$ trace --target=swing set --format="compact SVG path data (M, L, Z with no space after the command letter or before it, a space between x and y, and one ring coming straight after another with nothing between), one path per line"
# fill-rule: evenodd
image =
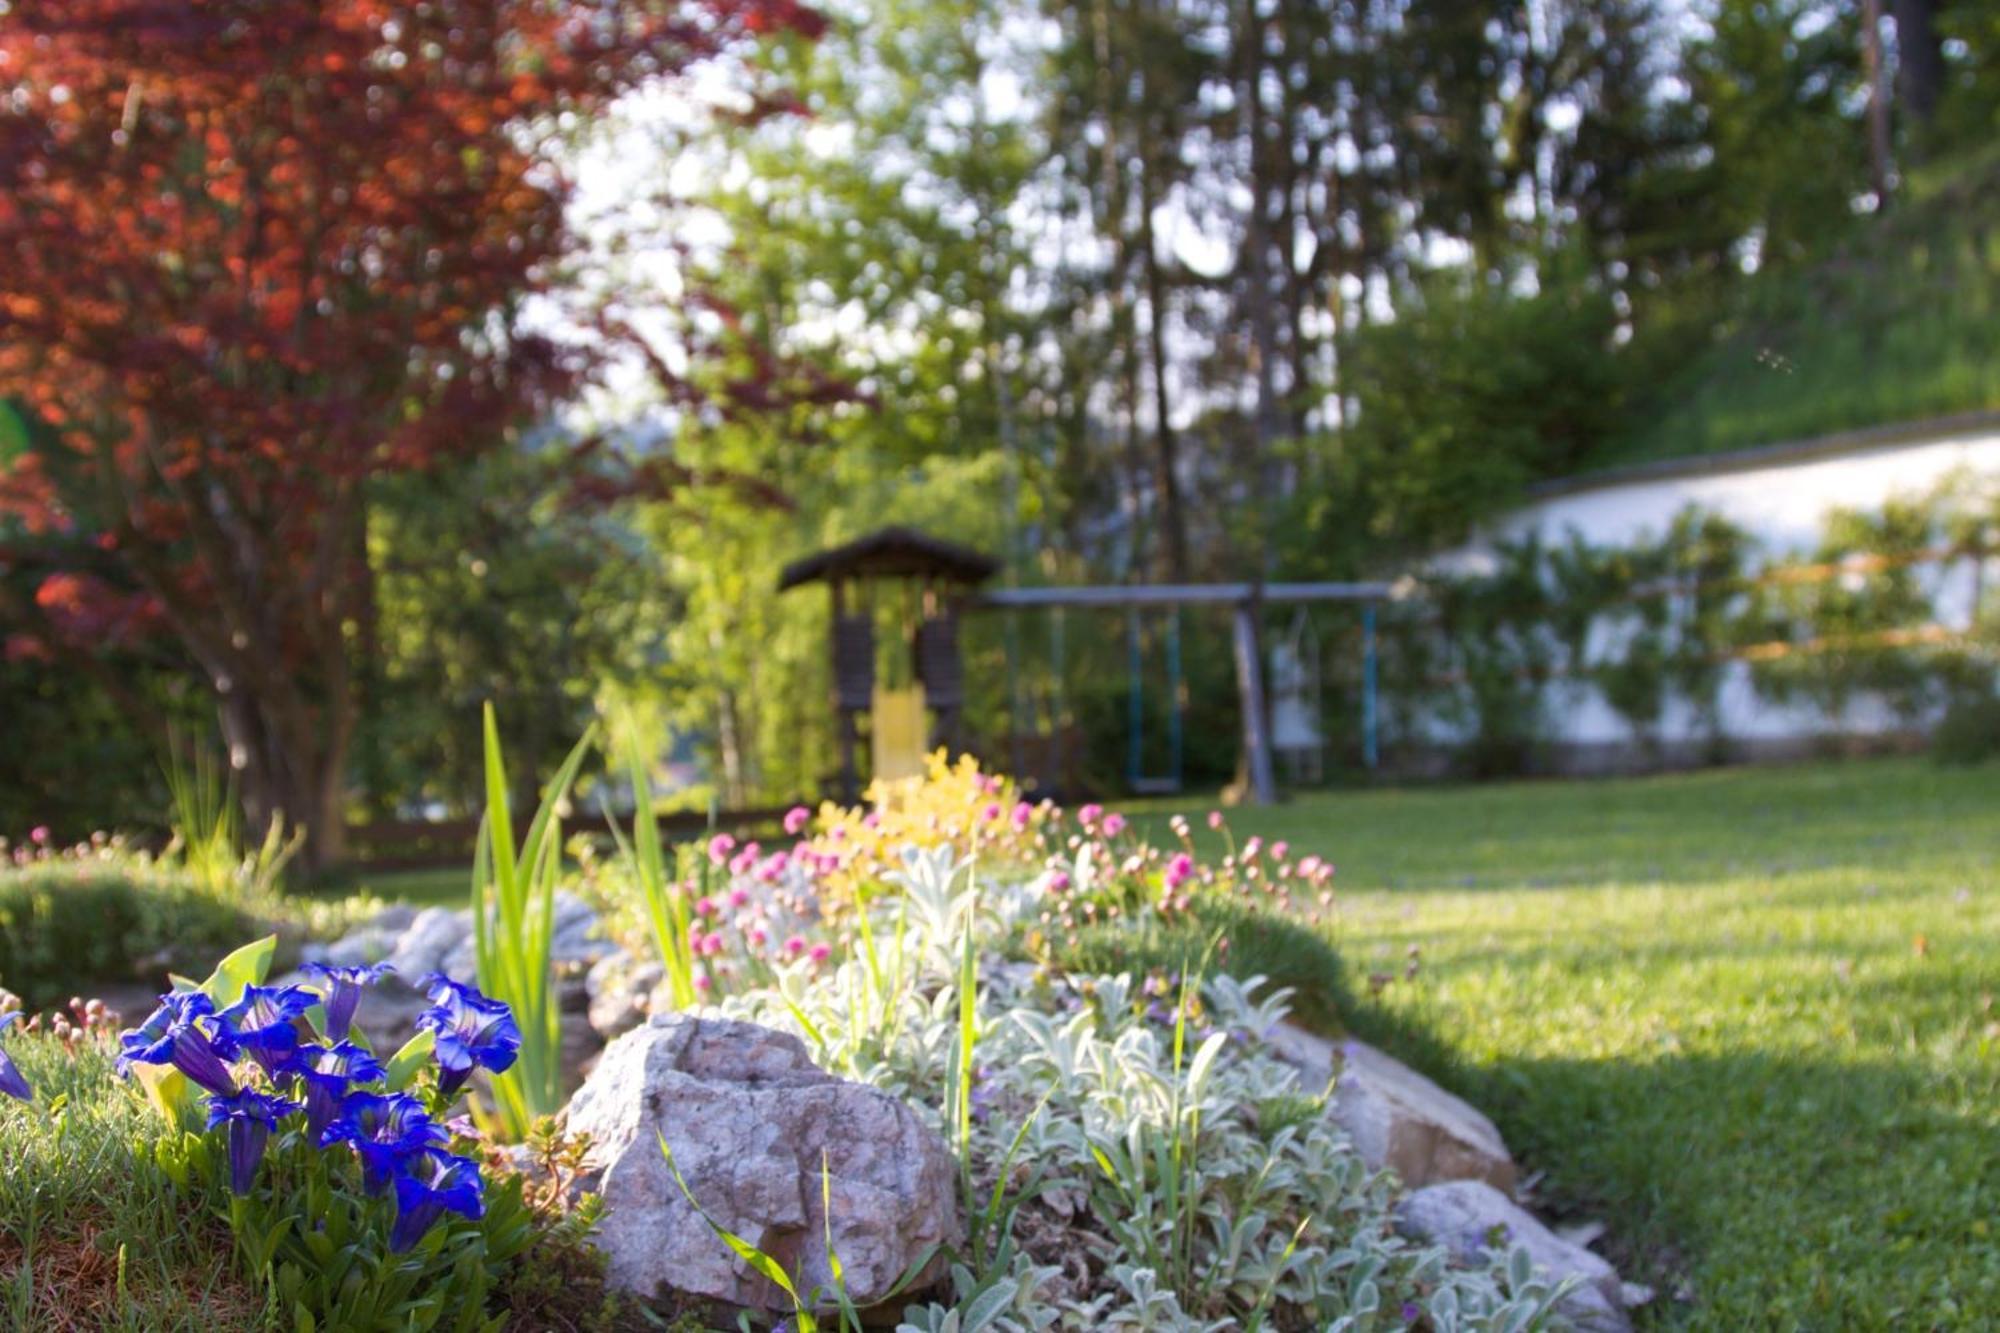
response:
M962 610L1048 611L1052 682L1045 766L1024 763L1021 721L1026 714L1015 634L1009 632L1007 653L1015 719L1012 763L1017 775L1041 767L1057 787L1063 774L1065 613L1070 610L1123 610L1128 664L1126 782L1135 793L1178 791L1183 777L1185 688L1182 655L1182 609L1224 605L1231 610L1232 640L1251 800L1267 804L1277 798L1272 751L1301 749L1317 733L1318 647L1305 608L1316 603L1356 603L1361 608L1363 661L1362 704L1363 759L1371 770L1377 763L1376 605L1390 596L1390 585L1376 582L1150 584L1020 587L974 592L998 570L998 562L979 552L904 528L889 528L786 566L779 591L823 580L833 599L830 643L842 748L841 792L850 801L859 793L856 754L861 716L870 715L876 773L908 771L921 746L963 743L958 734L964 695L956 628ZM877 687L874 600L865 590L857 610L849 588L888 579L904 582L902 637L911 649L913 685L898 691ZM1165 769L1147 771L1146 645L1141 616L1150 611L1165 612L1158 642L1165 656L1167 739ZM1268 696L1257 625L1263 608L1298 607L1272 673L1276 700ZM936 720L927 737L922 722L928 711ZM887 737L894 737L896 753L883 752ZM1306 716L1311 727L1291 725Z

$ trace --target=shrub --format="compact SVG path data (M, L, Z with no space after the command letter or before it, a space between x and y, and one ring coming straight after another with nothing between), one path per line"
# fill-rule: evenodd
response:
M1964 765L1982 763L2000 755L2000 696L1967 694L1953 700L1942 715L1932 735L1932 755L1942 764Z
M1558 1291L1535 1276L1525 1251L1490 1266L1458 1266L1441 1249L1405 1242L1392 1227L1393 1182L1368 1170L1312 1090L1260 1040L1286 1012L1286 997L1218 973L1201 979L1176 955L1181 977L1071 974L1044 967L1030 979L980 966L977 945L1007 931L1032 931L1051 884L977 878L949 846L910 852L897 879L907 900L869 903L876 948L914 961L902 984L884 991L866 954L853 953L829 975L797 971L776 985L725 998L723 1013L797 1033L821 1064L896 1092L958 1148L969 1228L966 1245L952 1254L950 1292L902 1312L906 1333L980 1327L1017 1332L1054 1326L1138 1329L1371 1327L1371 1315L1395 1309L1405 1322L1465 1329L1545 1327ZM1162 914L1155 946L1171 950L1179 932L1209 948L1193 906ZM1243 907L1227 919L1246 926L1265 909ZM841 1294L815 1291L801 1301L826 1305ZM1145 922L1125 927L1144 940Z
M260 923L250 911L212 896L187 876L108 857L102 860L47 860L0 872L0 985L20 994L31 1007L54 1003L90 986L142 982L163 983L168 970L193 970L257 929Z
M1342 1031L1341 1000L1345 993L1340 956L1326 936L1290 918L1248 904L1205 896L1191 902L1188 912L1173 918L1096 924L1072 933L1045 935L1032 929L1017 933L1010 951L1060 972L1175 975L1200 959L1219 938L1214 965L1236 976L1263 976L1270 988L1291 991L1293 1017L1314 1030L1332 1034Z

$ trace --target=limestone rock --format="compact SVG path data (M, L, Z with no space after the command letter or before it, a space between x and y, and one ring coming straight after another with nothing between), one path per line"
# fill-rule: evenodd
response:
M466 912L457 912L441 907L431 907L420 911L398 939L394 950L388 960L397 975L414 984L428 972L445 970L446 959L462 944L469 944L471 936L470 915ZM446 973L464 982L471 979L470 972Z
M415 1033L416 1019L432 1002L411 984L414 978L406 978L401 973L385 976L364 990L354 1016L354 1024L367 1038L371 1046L386 1059Z
M622 950L603 957L590 967L586 980L589 1020L592 1027L608 1041L641 1024L653 1009L650 1000L651 993L664 977L664 968L656 961L640 961Z
M409 903L392 903L383 908L369 921L368 926L373 930L400 934L413 922L420 909Z
M576 964L585 966L616 951L616 945L599 935L598 915L584 901L569 893L558 891L554 899L550 955L555 965ZM469 909L451 913L454 925L445 947L428 970L440 971L456 980L470 981L476 973L477 959ZM404 938L423 938L428 945L431 936L418 936L418 923L432 929L421 914Z
M659 1147L663 1135L690 1193L715 1222L776 1258L800 1289L828 1309L833 1303L827 1227L851 1301L864 1308L889 1299L897 1281L925 1252L959 1239L954 1164L945 1143L894 1095L820 1071L796 1038L751 1023L662 1013L611 1043L566 1112L568 1129L590 1137L588 1187L601 1192L606 1210L594 1241L608 1256L610 1281L649 1300L672 1291L743 1308L789 1312L789 1299L735 1256L689 1203ZM822 1207L823 1163L832 1207ZM941 1267L934 1256L923 1281Z
M1537 1269L1554 1281L1577 1278L1581 1284L1558 1303L1558 1311L1584 1333L1629 1333L1631 1324L1624 1311L1625 1290L1616 1271L1604 1258L1563 1240L1493 1186L1477 1180L1460 1180L1416 1190L1403 1198L1396 1207L1397 1229L1412 1238L1442 1246L1462 1260L1475 1263L1503 1255L1518 1244L1526 1247Z
M1420 1074L1365 1043L1349 1040L1337 1044L1290 1024L1281 1024L1265 1037L1277 1055L1300 1068L1302 1085L1316 1092L1334 1077L1333 1114L1371 1170L1391 1169L1411 1188L1455 1180L1480 1180L1505 1193L1513 1191L1517 1170L1499 1131L1484 1114Z

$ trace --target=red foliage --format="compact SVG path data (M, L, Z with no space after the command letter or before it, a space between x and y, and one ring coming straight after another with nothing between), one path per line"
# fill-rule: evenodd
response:
M565 222L566 184L547 149L618 96L764 31L816 31L819 16L790 0L65 0L0 9L0 395L20 403L45 445L0 469L0 517L31 533L101 533L225 696L263 690L261 737L232 736L232 746L287 750L334 785L344 749L346 674L336 666L365 573L360 527L366 478L492 447L592 372L591 355L530 332L518 318L524 302L556 285L579 243Z

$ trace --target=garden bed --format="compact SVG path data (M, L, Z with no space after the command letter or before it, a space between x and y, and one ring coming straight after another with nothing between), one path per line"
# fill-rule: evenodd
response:
M1115 814L1031 805L974 769L941 770L861 811L799 812L801 843L782 854L718 842L657 857L642 827L629 857L587 862L567 879L638 963L650 952L662 975L637 1008L652 1012L591 1065L573 1117L596 1134L579 1142L534 1126L575 1084L562 1076L562 987L547 950L540 997L517 1002L520 1048L470 1086L477 1121L452 1121L435 1149L479 1165L487 1218L442 1220L413 1242L401 1199L387 1207L345 1155L303 1131L308 1103L270 1113L270 1156L231 1203L230 1157L191 1121L164 1120L113 1073L105 1027L9 1036L38 1097L4 1114L22 1161L16 1187L73 1203L4 1214L15 1307L30 1323L67 1303L128 1302L155 1327L328 1326L330 1296L307 1262L330 1215L371 1258L340 1282L392 1286L419 1328L467 1302L519 1327L621 1326L639 1300L692 1326L730 1327L745 1306L755 1322L849 1324L859 1292L908 1328L1521 1327L1605 1318L1622 1327L1615 1274L1579 1270L1525 1212L1504 1226L1445 1224L1361 1152L1327 1096L1325 1073L1306 1074L1277 1040L1292 995L1238 965L1269 962L1311 988L1328 1027L1333 959L1311 932L1283 921L1322 914L1330 867L1253 842L1204 859L1181 827L1164 847L1138 841ZM494 922L536 935L534 904L555 888L530 832L521 857L495 869ZM863 1134L830 1135L784 1119L825 1098L860 1098L924 1147L886 1151ZM236 1051L233 1079L283 1098L305 1093L304 1073L255 1073L242 1005L213 1038ZM290 992L276 978L264 1014L326 1044L329 992ZM161 1239L98 1214L74 1157L79 1132L128 1205ZM635 1268L618 1238L640 1223L676 1234L688 1261L665 1272ZM674 1096L743 1117L722 1141L701 1139L704 1114L660 1114ZM415 1085L443 1126L461 1098L443 1068ZM434 980L413 1046L386 1064L390 1079L459 991ZM509 959L498 944L471 969L507 990ZM886 1190L883 1162L940 1163ZM715 1064L747 1032L751 1055ZM424 1305L431 1286L462 1297ZM357 1075L350 1096L384 1086ZM603 1259L580 1242L593 1225ZM911 1251L877 1252L893 1234Z

